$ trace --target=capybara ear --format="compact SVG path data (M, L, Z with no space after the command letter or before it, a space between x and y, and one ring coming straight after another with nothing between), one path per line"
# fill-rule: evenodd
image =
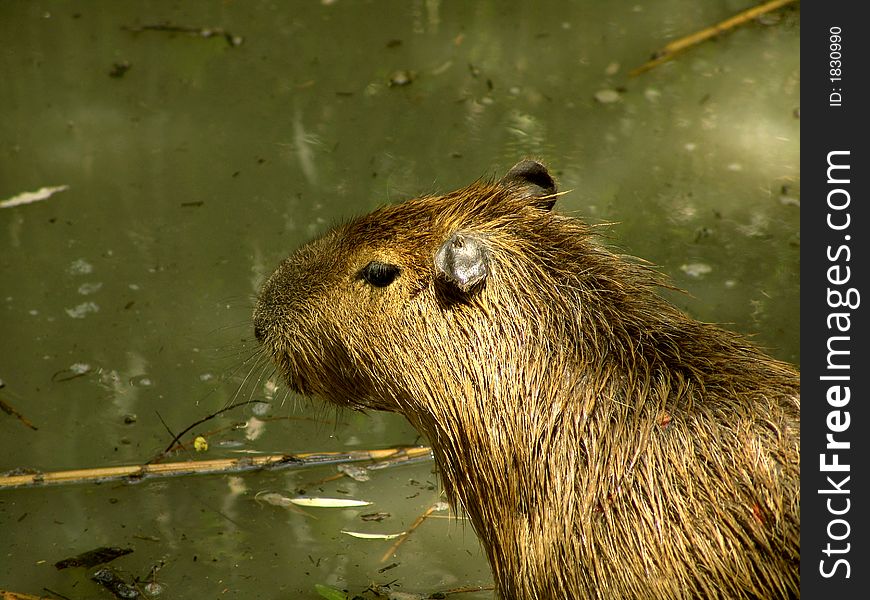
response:
M463 293L467 293L477 286L487 278L489 268L488 250L483 239L472 234L457 232L450 236L437 250L434 261L436 273L448 283Z
M557 190L555 182L545 166L541 162L527 159L515 164L499 182L503 186L518 189L523 197L529 198L534 206L543 210L551 210L557 198Z

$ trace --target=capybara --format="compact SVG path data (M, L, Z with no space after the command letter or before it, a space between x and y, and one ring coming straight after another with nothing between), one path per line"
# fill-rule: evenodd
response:
M447 195L422 197L386 206L334 228L289 256L262 286L254 314L255 334L292 390L353 408L389 410L403 414L430 442L448 500L467 514L489 558L498 597L510 599L765 599L799 597L799 372L768 356L739 335L689 317L656 294L666 282L654 269L608 250L596 240L591 226L552 210L558 196L552 176L541 163L525 159L498 181L479 181Z

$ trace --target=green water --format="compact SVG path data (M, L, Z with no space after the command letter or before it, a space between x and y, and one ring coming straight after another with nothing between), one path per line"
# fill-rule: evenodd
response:
M747 8L749 2L497 2L389 1L72 3L8 1L0 8L0 201L48 186L69 186L45 200L0 210L0 395L39 429L0 411L0 471L21 468L51 470L142 463L160 452L178 431L232 401L271 397L248 371L255 348L250 321L253 297L263 279L286 254L333 222L406 197L459 187L483 175L499 175L524 156L539 157L550 166L566 194L559 209L598 222L610 222L608 243L659 265L685 293L670 296L694 315L749 334L780 358L799 363L799 13L793 10L739 29L634 79L627 74L666 43ZM48 588L70 597L105 597L81 567L56 571L54 562L98 546L129 546L134 552L111 563L122 576L145 578L156 564L164 598L315 598L314 583L361 591L374 582L417 593L488 584L492 578L469 525L450 519L429 519L387 563L379 561L391 541L353 539L340 531L400 532L440 496L431 463L380 471L369 482L319 481L335 473L334 466L301 471L0 491L0 588L37 594ZM181 453L174 460L268 453L377 448L416 442L416 432L393 415L340 413L278 391L269 412L242 430L213 434L207 454ZM303 514L255 500L258 491L292 494L300 486L315 495L361 498L375 503L364 509L302 509ZM193 429L201 434L256 417L249 405ZM361 522L360 513L390 512L383 522ZM193 35L184 29L219 28L228 35Z

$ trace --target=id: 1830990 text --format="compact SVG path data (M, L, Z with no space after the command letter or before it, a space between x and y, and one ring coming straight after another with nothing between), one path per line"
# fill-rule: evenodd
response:
M834 107L841 107L843 99L842 79L843 71L843 62L842 29L838 26L833 26L829 28L829 77L831 85L831 90L829 94L829 106Z

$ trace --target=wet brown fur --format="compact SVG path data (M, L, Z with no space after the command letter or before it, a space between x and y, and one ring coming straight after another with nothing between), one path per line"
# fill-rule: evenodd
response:
M500 597L522 599L602 598L685 599L793 598L799 596L799 373L791 367L767 356L736 334L692 319L660 298L654 290L663 283L656 272L613 253L596 242L589 225L551 211L552 197L529 193L527 186L503 182L479 182L447 195L420 198L385 207L336 228L296 252L281 265L263 287L254 317L259 337L293 390L355 408L375 408L402 413L431 442L448 499L466 511L487 553ZM468 294L457 293L436 276L433 258L440 244L458 230L483 238L491 255L487 280ZM390 286L375 288L357 275L372 259L400 266L400 275Z

